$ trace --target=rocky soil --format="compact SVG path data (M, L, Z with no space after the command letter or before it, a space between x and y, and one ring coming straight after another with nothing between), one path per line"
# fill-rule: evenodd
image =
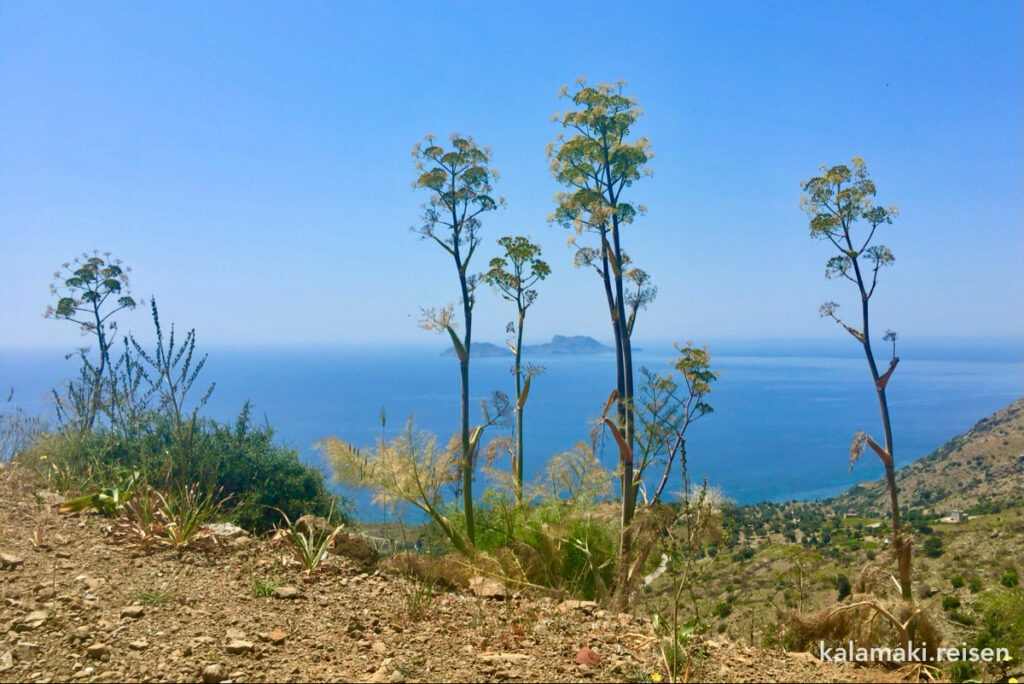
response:
M6 636L0 646L0 681L167 681L244 682L299 681L648 681L668 678L648 619L609 613L592 603L530 596L480 597L471 592L449 592L333 554L314 573L306 573L289 557L282 540L216 537L180 552L163 546L141 548L119 533L118 524L94 514L62 515L55 509L61 498L13 467L0 468L0 622ZM894 674L819 660L811 655L757 650L722 641L694 642L692 681L899 681Z

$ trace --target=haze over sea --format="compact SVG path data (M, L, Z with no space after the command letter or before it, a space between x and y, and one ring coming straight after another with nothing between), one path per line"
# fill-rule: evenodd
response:
M855 483L882 476L878 459L864 458L848 473L849 444L858 428L881 438L877 402L859 345L846 339L819 341L735 341L711 343L712 366L722 374L708 399L715 411L691 426L687 439L691 481L705 479L735 502L806 500L831 496ZM458 425L458 361L440 355L443 344L415 349L306 347L247 349L210 349L208 362L193 393L197 397L211 381L217 385L204 414L221 421L232 422L248 398L255 423L270 422L279 441L298 450L303 459L327 469L312 445L330 434L360 446L371 446L380 434L381 409L387 412L387 435L396 435L411 414L421 428L440 434L442 445ZM898 466L926 455L982 418L1024 395L1024 347L1019 340L900 340L897 351L902 360L888 387ZM524 359L547 368L534 382L526 409L526 479L541 473L548 457L584 440L615 383L614 356L606 354L589 356L549 356ZM31 414L49 413L48 389L76 373L76 360L65 361L60 351L0 351L0 387L14 390L13 400L0 411L19 405ZM472 393L481 400L495 390L514 393L509 358L479 358L472 360ZM635 356L636 365L664 373L673 354L671 344L646 342ZM369 504L367 495L353 496L359 520L383 520L396 515ZM601 460L610 469L615 467L615 451L606 443ZM879 343L875 350L881 366L887 366L888 347ZM501 428L491 428L484 438L497 436Z

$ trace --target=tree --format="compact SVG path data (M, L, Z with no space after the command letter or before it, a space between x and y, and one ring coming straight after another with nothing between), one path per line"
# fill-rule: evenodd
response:
M860 329L849 324L837 316L839 305L831 300L820 306L820 315L834 320L861 344L866 358L879 404L884 437L884 448L864 432L857 432L851 450L851 466L863 454L865 444L871 447L883 463L889 492L892 517L893 541L898 561L900 586L904 601L912 600L910 575L911 553L910 538L902 533L895 475L893 438L886 393L886 387L899 361L895 351L896 333L891 330L885 332L883 340L892 343L892 353L887 371L880 373L871 344L869 303L875 292L880 270L892 264L895 256L887 246L872 243L880 226L891 224L898 211L895 206L883 207L874 204L876 188L862 159L854 156L850 167L840 165L829 168L822 166L820 175L802 183L804 193L800 205L810 218L810 233L812 238L827 241L838 252L826 262L825 278L842 278L855 284L860 298Z
M84 389L84 414L81 424L83 432L91 431L102 403L103 380L110 364L110 348L115 340L116 322L111 318L122 309L135 309L136 303L130 292L129 267L122 268L122 260L110 258L110 251L100 256L95 251L91 257L86 252L73 261L63 263L60 271L54 272L54 281L51 285L51 294L58 297L56 307L48 306L43 316L68 320L79 325L83 335L95 335L99 351L98 363L93 365L82 350Z
M645 211L644 207L628 203L623 197L623 192L648 171L645 166L652 156L647 138L629 141L630 130L641 113L635 99L622 94L624 82L589 86L580 78L575 92L570 97L567 85L560 93L560 97L569 97L576 108L555 117L572 134L567 138L563 133L548 149L553 176L569 190L556 194L557 207L551 219L575 232L570 241L576 248L575 265L593 268L601 279L613 330L617 371L616 401L618 426L626 449L620 449L621 520L623 527L623 549L628 550L627 528L635 511L638 482L634 477L632 449L635 440L634 389L631 338L637 313L654 299L656 292L647 273L633 266L622 244L622 228L633 222L637 214ZM579 242L582 237L590 237L597 245L583 245Z
M475 542L472 489L474 469L480 430L471 431L469 421L469 390L473 311L478 276L469 272L471 260L480 243L481 215L502 206L504 199L490 196L498 173L490 167L491 151L476 144L471 137L455 133L450 136L451 150L436 144L434 136L427 135L423 143L415 144L412 155L419 175L413 186L430 190L430 200L423 205L422 225L411 229L423 238L432 240L449 254L455 265L459 281L464 328L462 337L455 330L451 307L424 311L423 327L449 332L459 362L461 382L461 478L467 537L471 543Z
M503 294L503 298L517 305L517 321L509 323L507 331L516 335L515 344L509 343L515 358L513 370L516 388L515 401L515 452L512 459L512 472L517 502L523 503L523 471L524 457L523 412L529 392L532 377L541 371L535 367L529 367L524 371L522 364L522 347L524 323L527 310L536 300L537 293L533 286L550 274L550 266L540 259L541 248L523 236L511 237L507 236L499 239L499 244L506 249L504 256L493 258L490 263L490 270L484 274L483 279Z

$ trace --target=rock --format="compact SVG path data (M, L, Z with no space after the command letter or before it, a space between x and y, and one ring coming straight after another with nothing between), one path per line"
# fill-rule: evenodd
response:
M242 537L249 536L247 530L230 523L223 522L203 525L202 529L213 536L223 540L236 540Z
M333 549L336 555L352 560L365 570L375 567L379 561L379 555L366 539L356 534L338 534L333 540Z
M13 668L14 664L14 660L12 651L4 651L0 656L0 673L4 672Z
M4 552L0 552L0 569L8 570L16 568L24 563L23 559L15 555Z
M600 664L601 660L600 656L590 648L585 646L578 651L574 659L574 662L579 665L591 668Z
M76 628L69 633L67 638L73 641L84 641L90 639L92 635L92 631L90 627L82 625Z
M19 641L15 646L13 652L13 657L20 661L27 661L35 659L39 655L40 649L40 645L32 642Z
M227 644L226 649L227 653L232 654L239 654L251 652L254 650L254 644L251 642L243 640L234 640Z
M44 610L37 610L31 612L23 618L16 631L26 631L35 629L41 626L45 623L49 616L48 612Z
M523 663L533 659L533 656L527 654L513 653L485 653L477 655L477 658L480 662L495 665L514 665Z
M324 517L308 514L300 517L295 523L295 530L302 534L307 534L311 533L318 534L329 534L333 532L335 528Z
M223 681L227 678L225 668L221 663L208 665L202 670L201 675L202 681L207 684L217 684Z
M149 647L149 643L144 639L139 639L129 643L129 648L133 650L140 651L147 649Z
M39 589L36 593L37 599L41 601L48 601L52 599L56 596L56 591L51 587L45 587Z
M496 580L480 576L475 576L469 579L470 588L476 596L483 598L493 598L498 599L505 598L507 594L505 586Z
M387 644L381 641L373 641L371 645L371 651L378 654L387 654L389 650Z
M401 671L396 669L392 671L388 677L387 681L392 684L403 684L406 680L405 675Z
M101 659L105 657L109 658L110 652L110 646L103 643L94 643L85 650L88 657L96 659Z
M567 600L558 605L558 609L563 612L568 612L576 610L583 612L588 615L593 613L598 608L598 604L594 601L578 600Z
M279 630L274 630L267 634L267 641L274 645L280 645L284 643L288 635L283 631L278 629Z
M288 586L274 588L273 596L277 599L295 599L300 597L302 593L301 590L296 587Z
M145 609L144 606L138 605L132 605L122 609L120 614L121 618L137 619L142 617L145 613Z
M245 640L246 634L240 630L233 628L229 628L226 632L226 638L230 641Z

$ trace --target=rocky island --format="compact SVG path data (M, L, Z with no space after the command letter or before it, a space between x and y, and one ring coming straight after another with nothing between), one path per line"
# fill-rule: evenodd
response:
M603 344L588 336L574 336L554 335L550 342L534 345L523 345L523 353L531 355L589 355L614 352L613 348ZM513 356L513 352L508 347L486 342L475 342L472 347L472 355L478 358L491 357ZM454 356L454 350L450 348L441 353L445 356Z

